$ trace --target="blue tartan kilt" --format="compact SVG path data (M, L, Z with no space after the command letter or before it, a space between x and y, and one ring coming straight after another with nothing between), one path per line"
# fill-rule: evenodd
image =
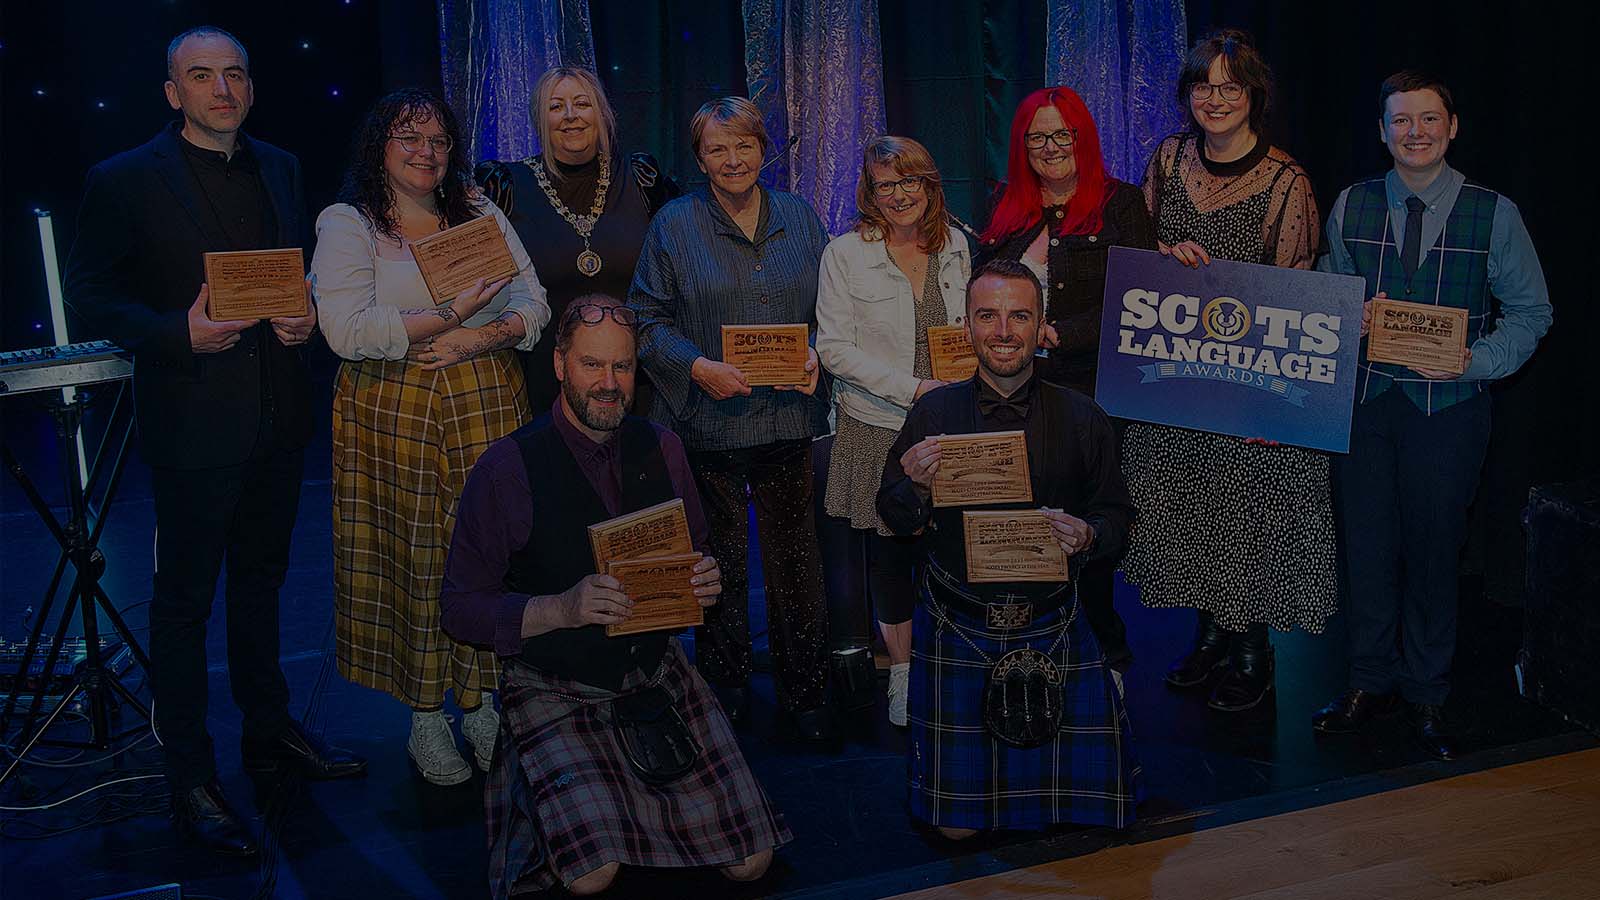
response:
M946 620L963 629L972 643L992 660L1023 647L1048 653L1065 624L1069 634L1050 657L1064 670L1062 720L1056 740L1034 749L1016 749L991 738L983 725L983 694L991 665L929 609L932 599L925 578L913 620L913 640L908 702L908 775L911 816L932 826L973 829L1034 828L1063 823L1124 828L1131 824L1142 789L1126 710L1091 629L1081 615L1068 624L1062 609L1039 615L1025 628L1004 632L990 630L984 622L942 605Z

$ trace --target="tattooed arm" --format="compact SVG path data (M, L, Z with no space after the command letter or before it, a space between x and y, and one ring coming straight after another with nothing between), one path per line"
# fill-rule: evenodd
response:
M523 318L515 312L507 310L485 325L476 328L462 327L453 328L433 338L413 344L407 358L422 363L425 370L434 370L470 359L481 354L516 346L525 335Z

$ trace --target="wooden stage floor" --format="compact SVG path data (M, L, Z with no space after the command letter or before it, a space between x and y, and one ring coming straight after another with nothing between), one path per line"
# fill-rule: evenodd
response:
M1377 898L1388 900L1594 900L1600 890L1600 748L1477 772L1328 805L1100 852L898 896L895 900L1017 900L1099 898L1106 900L1221 900L1299 900Z

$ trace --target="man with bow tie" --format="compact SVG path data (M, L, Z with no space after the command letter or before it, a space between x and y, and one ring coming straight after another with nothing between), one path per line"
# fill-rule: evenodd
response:
M1086 617L1080 614L1076 575L1082 564L1120 553L1135 513L1119 468L1116 439L1109 420L1088 396L1039 378L1033 361L1043 325L1040 283L1024 265L996 259L978 269L967 287L965 314L979 366L973 379L929 391L913 405L886 463L877 505L884 522L899 535L922 533L926 557L914 619L908 712L910 809L914 817L956 840L990 828L1037 828L1060 823L1125 827L1133 821L1139 778L1123 701ZM1052 536L1068 559L1068 581L968 582L962 508L932 505L932 482L941 462L939 435L1019 430L1025 434L1033 503L985 504L981 509L1041 508L1051 524ZM1024 736L1001 721L1020 708L1030 717ZM1023 677L996 693L996 679L1008 672Z

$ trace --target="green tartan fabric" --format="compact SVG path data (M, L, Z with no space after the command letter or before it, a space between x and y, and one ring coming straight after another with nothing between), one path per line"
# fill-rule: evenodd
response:
M1491 297L1488 282L1489 249L1498 194L1470 182L1464 184L1437 243L1427 249L1411 279L1407 279L1393 238L1384 177L1352 185L1347 194L1342 237L1359 274L1366 279L1369 297L1381 291L1395 300L1468 309L1468 346L1490 331ZM1481 381L1443 381L1426 379L1402 365L1366 362L1364 347L1357 387L1358 402L1365 403L1395 385L1427 416L1475 396L1486 387Z

